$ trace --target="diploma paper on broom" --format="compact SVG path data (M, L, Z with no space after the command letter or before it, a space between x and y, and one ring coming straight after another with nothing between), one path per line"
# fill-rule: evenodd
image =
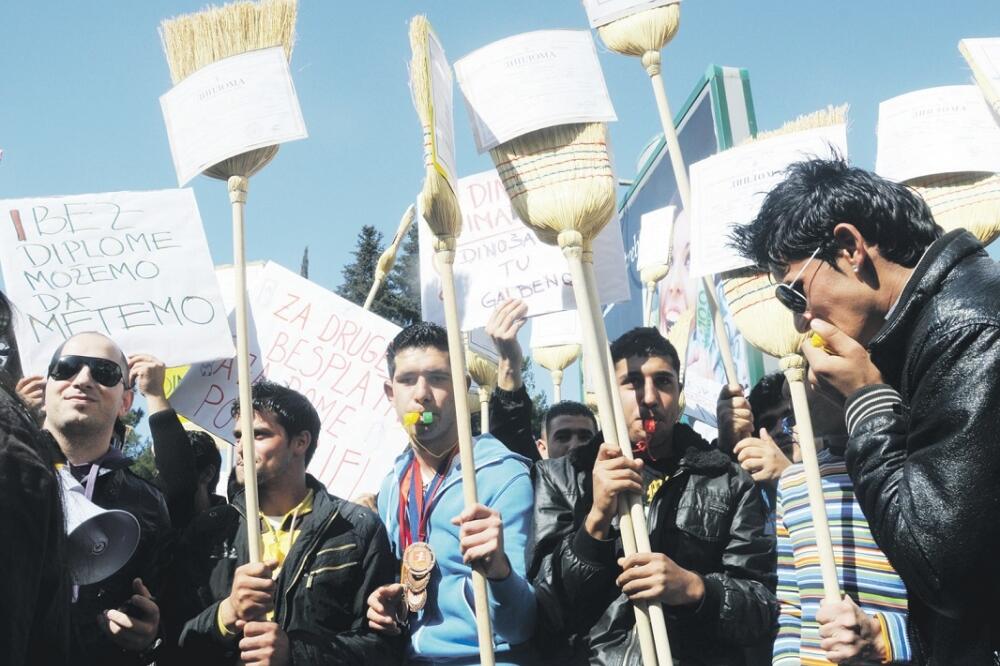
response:
M307 134L285 53L282 46L252 51L225 59L204 67L190 75L161 97L160 101L178 181L182 186L206 169L226 159L256 149L305 138Z
M911 92L885 101L879 104L877 174L897 182L933 174L968 172L1000 172L1000 129L979 88L974 85L938 87Z
M998 118L1000 120L1000 37L986 38L962 39L959 43L959 49L963 56L972 68L976 79L981 88L990 91L989 102Z
M617 120L600 67L593 39L589 31L550 30L526 33L498 41L477 50L456 62L455 69L459 84L465 98L478 151L482 153L516 137L539 129L566 124Z
M583 0L583 4L587 14L591 28L597 28L623 17L642 11L671 4L677 4L681 0Z
M749 223L756 216L767 193L785 178L785 169L794 162L816 158L830 158L836 155L847 156L846 125L841 124L777 136L728 150L691 165L690 170L692 198L691 225L691 277L723 273L750 265L750 263L729 246L729 234L732 227Z
M445 178L451 186L453 191L457 191L457 175L455 153L453 106L453 81L451 69L442 46L433 30L428 30L428 56L430 75L429 81L431 88L429 96L432 102L434 132L424 138L431 143L427 148L428 159L432 160L435 167Z

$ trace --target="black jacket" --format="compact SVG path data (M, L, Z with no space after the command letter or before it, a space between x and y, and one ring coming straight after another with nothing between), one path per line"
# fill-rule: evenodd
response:
M314 492L313 509L302 520L300 534L286 558L277 579L274 620L289 636L292 664L350 664L372 666L400 663L407 637L386 637L367 628L367 598L376 587L394 582L395 560L391 554L384 526L374 512L328 494L322 485L309 475L307 483ZM232 504L209 509L190 523L182 547L192 578L179 583L200 598L203 610L187 622L179 639L185 666L236 664L239 658L238 637L224 638L217 625L218 604L230 594L235 569L248 561L244 495L240 490Z
M4 513L0 525L0 570L3 574L0 584L0 664L14 666L43 664L56 666L69 663L70 611L70 581L65 565L65 530L59 485L46 449L46 441L16 397L0 385L0 505Z
M665 553L679 565L703 575L706 595L698 608L665 608L673 658L684 664L744 664L744 649L773 634L779 609L773 593L775 559L774 540L764 535L765 511L752 479L732 461L683 424L677 424L674 431L674 449L683 453L674 472L655 493L647 516L653 551ZM567 663L640 664L632 607L614 582L620 571L615 560L622 555L621 540L595 541L582 526L592 503L592 473L598 441L559 458L535 464L535 548L529 573L536 588L546 646L556 645L560 636L573 643Z
M513 392L496 387L491 394L489 403L490 433L510 450L523 456L534 462L540 458L532 428L534 405L524 384Z
M990 664L991 654L1000 644L1000 571L996 559L1000 548L1000 269L971 234L962 230L950 232L928 247L885 325L869 345L870 356L888 384L865 387L848 398L846 416L850 435L846 459L858 499L877 541L908 587L912 639L920 661L937 664Z

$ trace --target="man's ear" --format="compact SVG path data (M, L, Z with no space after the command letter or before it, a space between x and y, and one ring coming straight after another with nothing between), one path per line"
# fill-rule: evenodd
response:
M549 458L548 453L546 440L540 438L536 440L536 447L540 455L541 459L545 460Z
M312 440L312 436L310 432L306 430L303 430L291 440L291 444L294 449L297 452L301 451L303 458L308 450Z
M134 400L134 391L130 389L125 389L122 400L121 406L119 410L118 416L121 417L125 416L130 410Z
M833 234L839 248L844 254L846 258L857 270L861 269L869 258L868 244L855 225L847 223L839 223L834 227Z
M394 393L392 385L391 380L386 380L383 385L383 390L386 397L389 402L392 403L394 395Z

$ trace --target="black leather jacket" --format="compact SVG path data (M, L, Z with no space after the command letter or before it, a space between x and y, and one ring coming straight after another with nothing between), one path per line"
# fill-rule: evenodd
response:
M765 510L751 477L687 426L679 424L674 429L674 449L684 452L673 475L657 490L650 505L648 523L653 550L666 554L678 564L703 576L706 596L697 608L665 608L673 656L679 664L745 664L743 647L752 646L775 632L779 607L773 593L775 561L774 540L764 535ZM615 560L622 555L620 539L603 542L592 539L581 526L592 504L592 473L599 439L558 459L539 462L534 469L536 502L534 551L529 573L536 588L540 609L542 649L562 648L553 658L564 663L633 664L641 663L632 607L614 582L620 571Z
M857 496L879 545L907 585L909 594L911 638L920 662L939 664L989 664L1000 642L1000 569L997 565L1000 536L1000 269L971 234L962 230L950 232L928 247L885 325L868 346L872 358L888 385L867 386L848 398L846 413L850 435L846 458Z

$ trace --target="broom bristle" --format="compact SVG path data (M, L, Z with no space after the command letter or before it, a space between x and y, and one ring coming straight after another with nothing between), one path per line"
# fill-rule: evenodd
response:
M673 37L679 28L680 14L680 3L652 8L619 19L598 28L598 33L607 48L621 54L639 57L650 51L660 51Z
M492 387L496 385L498 374L498 369L496 365L470 349L466 348L466 363L469 374L476 383L481 387Z
M803 115L782 125L779 129L758 133L741 144L743 145L768 139L777 136L786 135L797 132L846 123L849 109L848 103L837 106L830 105L825 109Z
M933 175L910 180L905 183L919 194L929 206L936 221L945 231L961 228L968 230L986 246L1000 236L1000 174L974 172Z
M433 29L425 16L417 15L410 22L409 35L411 48L410 81L413 102L421 123L424 139L424 152L426 172L422 190L418 197L423 215L433 233L439 238L456 237L461 233L461 213L457 196L449 182L434 166L431 145L433 134L433 102L429 64L429 40Z
M533 359L543 367L547 369L551 372L557 371L561 371L568 367L580 357L582 347L578 344L565 344L532 348L531 353Z
M593 239L611 219L616 206L615 185L607 144L607 130L603 122L557 126L531 132L504 143L491 150L491 156L513 207L519 218L534 230L544 243L555 244L558 233L571 230L580 232L584 239Z

